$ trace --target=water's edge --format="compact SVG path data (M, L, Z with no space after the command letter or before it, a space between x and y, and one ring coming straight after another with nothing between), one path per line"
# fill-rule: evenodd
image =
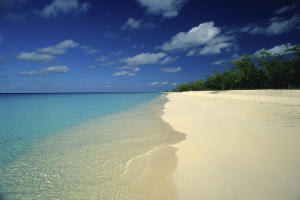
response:
M176 149L168 145L176 143L184 139L183 134L176 131L161 119L164 104L167 102L165 94L154 99L130 109L119 113L86 122L57 134L34 146L26 155L2 170L0 185L0 191L9 199L119 199L177 199L176 191L172 178L172 173L176 166L177 159L175 155Z

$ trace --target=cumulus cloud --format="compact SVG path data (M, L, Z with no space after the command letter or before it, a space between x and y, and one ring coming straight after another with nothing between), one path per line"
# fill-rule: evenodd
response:
M214 62L213 61L212 65L220 65L225 63L229 61L225 60L219 60Z
M112 75L113 77L118 76L136 76L136 72L140 71L140 68L139 67L131 66L121 66L123 67L118 67L119 70L122 70L115 73Z
M197 25L199 26L194 27L187 32L181 32L172 37L170 41L165 42L160 48L165 51L170 51L179 50L184 51L189 50L186 56L191 56L199 54L200 55L208 55L221 53L221 49L228 48L232 45L233 36L228 36L221 33L221 29L215 26L214 22L207 22Z
M118 67L119 70L130 70L134 72L136 72L140 71L140 68L139 67L131 66L121 66L123 67Z
M214 26L214 22L205 22L207 23L203 23L198 26L193 28L187 32L181 32L172 37L171 41L164 43L161 48L166 51L182 49L187 49L195 47L206 44L210 41L220 33L220 28Z
M294 47L296 45L292 45L289 43L285 44L279 45L272 47L274 48L266 49L264 48L259 50L254 53L255 56L261 56L261 52L263 52L264 51L269 53L273 55L277 54L281 55L285 53L286 53L286 47L288 46L290 48ZM292 52L287 52L290 53Z
M95 69L97 67L94 65L89 65L88 68L91 69Z
M236 53L234 53L231 57L232 60L237 60L241 58L241 55L240 55Z
M108 62L103 63L99 64L102 66L106 66L111 65L116 63L114 61L110 61Z
M21 75L26 76L43 75L53 73L65 73L70 71L70 68L66 66L51 66L49 67L43 68L37 71L24 71L19 74Z
M218 60L210 64L215 65L221 65L225 63L229 63L235 60L239 60L241 57L242 56L236 53L232 54L234 55L231 55L229 59L224 59Z
M130 29L137 29L141 26L142 20L136 20L133 18L129 18L125 24L123 25L121 29L124 30L127 28Z
M233 37L224 36L220 36L214 39L203 47L203 48L200 49L199 54L200 55L210 55L217 54L221 53L222 49L226 49L228 50L232 45L233 44L229 41L233 39Z
M137 0L141 6L146 8L146 12L149 14L156 15L161 15L166 18L170 18L175 17L179 14L179 12L182 7L188 0Z
M188 52L186 55L187 56L193 56L197 54L198 50L197 49L193 49L189 51Z
M58 55L66 54L68 49L73 48L78 46L78 44L72 40L65 40L53 46L43 47L45 48L39 48L32 52L21 52L17 57L18 59L26 61L43 62L47 62L56 58L54 57Z
M118 76L125 76L123 75L130 76L136 76L136 73L134 73L130 71L119 71L117 72L112 75L113 77Z
M73 48L78 46L78 44L72 40L65 40L53 46L49 46L44 48L40 48L36 50L37 52L42 53L54 55L61 55L66 53L67 49Z
M136 74L139 70L140 72L140 67L138 67L134 65L127 65L119 67L117 69L122 71L119 71L113 74L112 76L136 76Z
M96 61L103 62L108 60L108 58L104 56L102 56L97 58L96 57Z
M88 10L91 4L86 2L81 4L77 1L79 0L53 0L52 3L44 7L39 13L41 16L46 18L51 17L57 17L61 15L71 14L75 14L86 13Z
M165 64L174 61L176 58L169 56L165 53L164 52L161 52L157 53L142 53L135 56L124 59L121 61L123 62L130 66L133 65L142 65L161 64Z
M291 31L294 27L295 29L300 22L300 17L299 15L295 15L290 18L286 19L286 18L277 17L273 17L269 19L267 23L264 25L258 25L254 23L251 24L241 28L241 32L248 32L251 34L263 34L269 36L282 34Z
M156 82L152 82L148 85L153 86L157 86L166 85L169 83L165 81L154 81Z
M140 70L140 68L138 67L136 67L132 69L135 73L136 72Z
M85 45L81 45L81 49L87 54L95 54L101 51L98 50L93 48L93 47Z
M173 68L162 68L161 71L169 73L175 73L180 71L183 69L180 67L177 67Z
M279 14L281 14L294 9L296 8L296 5L294 4L286 6L280 8L280 9L275 10L274 13L278 15Z
M52 55L45 54L41 54L36 52L22 52L16 57L20 60L28 61L41 62L46 62L54 59L55 57Z
M143 20L137 20L133 18L129 18L126 22L121 28L123 30L135 30L145 28L154 28L155 26L155 24L153 23L144 23Z

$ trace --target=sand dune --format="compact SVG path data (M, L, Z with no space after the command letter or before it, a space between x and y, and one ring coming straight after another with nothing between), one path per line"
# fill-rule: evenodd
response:
M255 90L253 91L200 92L168 93L169 102L165 106L165 114L161 117L176 130L187 134L186 139L178 144L174 145L177 149L178 164L175 170L174 177L180 199L187 200L210 200L215 199L238 200L300 200L300 90Z

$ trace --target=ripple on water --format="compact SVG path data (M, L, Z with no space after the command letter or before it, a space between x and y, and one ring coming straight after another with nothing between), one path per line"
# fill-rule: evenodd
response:
M167 124L160 119L162 107L166 99L158 98L149 102L140 105L127 111L86 122L54 135L33 146L26 154L4 168L1 174L0 188L4 195L9 199L141 199L145 198L136 183L135 179L141 175L147 166L147 155L159 148L166 145L177 142L183 139L183 135L175 131ZM133 160L137 160L142 158L138 165L129 168ZM129 174L127 170L131 170Z

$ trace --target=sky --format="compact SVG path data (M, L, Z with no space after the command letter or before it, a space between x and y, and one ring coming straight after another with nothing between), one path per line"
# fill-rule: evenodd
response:
M220 71L232 67L232 61L239 58L244 54L257 55L263 50L275 54L280 54L284 53L286 45L292 46L300 44L300 2L295 0L246 0L242 1L232 0L212 0L206 1L192 0L44 0L0 0L0 93L37 92L152 92L171 90L179 84L205 78L215 70Z

